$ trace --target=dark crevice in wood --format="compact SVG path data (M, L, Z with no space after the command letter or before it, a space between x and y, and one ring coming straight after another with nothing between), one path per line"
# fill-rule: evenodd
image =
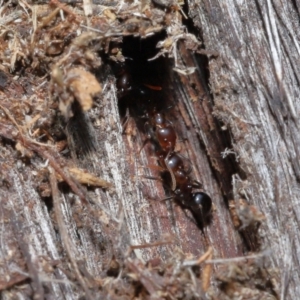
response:
M182 77L184 76L178 75L182 83L182 95L185 95L185 103L186 107L190 106L190 112L194 108L201 112L201 116L196 113L201 130L209 142L209 144L205 145L202 140L202 134L198 134L200 145L204 145L205 149L209 156L211 165L220 184L223 189L224 194L230 199L232 198L231 183L231 178L233 174L237 173L240 169L237 162L229 155L226 159L221 159L221 153L227 148L232 149L231 138L229 132L221 129L222 126L221 121L217 120L213 115L212 95L207 92L208 86L203 85L203 80L199 80L205 76L205 75L201 73L204 68L203 66L197 66L200 73L192 74L187 80ZM189 92L189 88L192 84L196 85L197 87L198 94L203 95L201 101L198 100L195 104L190 103L191 99ZM186 61L186 64L190 66L194 62L193 55L185 51L181 51L181 57L183 61ZM210 127L206 125L210 122L212 122ZM183 50L183 46L179 49ZM206 119L210 119L210 121L206 121ZM213 131L211 127L211 126L213 126Z
M53 202L52 197L43 197L42 199L44 202L48 212L50 213L53 209Z
M232 187L232 178L234 174L238 174L242 180L247 180L247 175L241 168L235 156L231 153L222 159L220 154L226 149L233 149L232 140L232 136L229 129L223 130L222 128L225 124L220 120L213 116L213 96L209 91L208 83L210 78L202 79L207 76L203 70L208 69L208 65L197 65L197 72L189 76L178 75L179 81L176 86L180 86L182 100L185 104L187 110L189 114L193 114L193 109L197 109L195 115L198 119L200 127L198 133L199 144L208 154L210 166L213 174L218 182L223 194L223 199L228 209L228 201L234 199ZM255 251L259 250L260 244L256 229L254 233L250 230L243 230L239 232L243 242L244 251ZM200 62L194 57L198 54L191 54L181 46L181 58L184 64L190 66L194 62ZM197 95L203 95L196 102L192 102L193 97L188 90L192 89L197 91ZM203 135L210 142L206 144L202 141ZM210 127L207 126L210 118Z
M172 62L168 59L161 57L152 61L147 61L157 53L156 44L163 39L165 35L163 32L145 40L129 37L123 39L122 52L126 59L124 69L131 76L132 84L131 91L119 100L121 112L129 109L130 115L134 117L136 123L143 140L149 133L144 127L149 121L149 117L156 111L164 113L175 129L178 138L185 135L185 132L178 132L179 128L179 124L182 120L178 116L177 108L179 100L174 97L171 91L177 89L177 86L171 85L173 74L171 70ZM174 196L175 203L183 208L183 203L177 200L171 188L171 177L169 171L163 169L160 173L165 191L167 196ZM149 141L146 152L150 156L154 155L154 149L155 145ZM211 223L204 219L201 221L196 218L197 222L193 222L203 231L203 224ZM171 215L173 226L176 226L176 221L173 217L175 211L171 211ZM146 92L142 92L142 88L149 86ZM194 162L187 160L191 168ZM160 91L156 91L156 87L159 87ZM159 181L156 184L161 185ZM118 75L118 71L115 73Z
M68 139L68 143L72 157L76 161L80 161L84 160L90 154L98 150L96 138L95 137L95 131L89 118L87 114L82 109L77 101L73 101L72 110L74 115L68 120L66 128L67 135Z
M300 4L298 0L291 0L291 2L293 6L295 11L297 11L298 15L299 18L300 12Z
M187 18L186 19L183 15L182 22L184 26L186 26L188 32L193 34L201 41L203 41L202 37L203 35L202 29L195 26L193 18L190 17L192 12L190 11L189 4L187 0L185 0L182 9Z

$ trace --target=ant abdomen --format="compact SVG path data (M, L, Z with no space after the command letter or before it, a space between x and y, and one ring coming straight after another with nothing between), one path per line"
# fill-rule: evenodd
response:
M176 143L177 136L173 126L171 122L165 119L165 117L160 113L155 112L151 115L148 114L149 120L149 124L151 128L148 128L148 136L154 140L159 146L159 148L165 152L166 152L166 155L170 152L174 150Z
M191 195L191 199L192 201L190 205L191 208L194 213L198 213L201 214L201 219L203 220L207 219L208 216L210 216L212 208L212 202L211 198L205 193L203 192L196 192Z
M174 150L176 142L176 134L173 127L169 126L168 127L162 128L157 128L156 131L157 140L162 149L163 149L166 151L170 151Z

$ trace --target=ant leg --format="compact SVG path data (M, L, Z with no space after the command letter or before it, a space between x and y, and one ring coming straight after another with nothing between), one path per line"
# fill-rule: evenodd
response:
M154 138L155 136L154 130L153 129L151 125L147 120L144 124L144 129L147 135L147 137L149 140Z
M150 180L157 180L163 182L163 181L160 177L150 176L145 175L141 175L142 177Z
M151 129L151 127L149 123L150 122L145 122L144 127L145 131L147 135L147 139L143 142L143 144L141 148L138 152L139 155L140 153L146 145L151 139L153 137L153 133Z
M196 180L194 180L192 184L193 189L194 188L198 188L201 189L203 188L203 184L200 182Z
M167 201L175 198L173 197L175 196L171 196L161 199L149 199L150 201L161 202Z
M122 123L122 134L124 134L130 119L130 113L128 108L126 108L126 113L124 119Z
M167 106L165 110L169 110L174 108L174 104L170 105L168 107Z
M141 177L152 180L157 180L161 182L163 182L163 181L161 177L152 176L148 175L140 175ZM140 168L150 169L155 170L162 171L164 170L160 167L156 165L149 165L147 166L143 166Z
M145 166L141 166L140 168L155 170L161 172L165 171L166 170L162 167L158 165L149 164Z
M141 152L149 141L151 139L147 138L143 143L142 147L139 149L138 154L139 156Z
M165 185L163 180L159 177L149 176L143 176L144 178L152 180L157 180L162 182L164 187L165 189L166 187L166 185ZM166 201L171 199L175 199L176 197L176 195L172 195L162 199L156 200L154 201ZM169 189L169 187L166 188Z
M174 196L170 196L162 199L157 200L160 202L167 201L168 200L176 198Z
M192 172L192 163L190 159L185 156L181 154L178 154L178 156L182 158L184 160L188 162L187 167L188 165L188 168L186 172L187 176L188 175Z
M174 173L170 167L168 165L168 161L169 157L172 152L171 150L170 150L167 155L165 159L164 158L165 165L170 174L172 182L172 186L171 187L172 191L175 191L176 187L176 179Z

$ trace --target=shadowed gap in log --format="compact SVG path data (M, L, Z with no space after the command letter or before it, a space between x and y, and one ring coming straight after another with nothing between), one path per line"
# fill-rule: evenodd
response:
M173 196L181 206L189 209L192 213L200 229L203 230L204 225L208 224L210 219L211 203L210 197L205 192L194 192L197 190L202 189L202 185L195 182L191 174L193 162L183 156L175 149L177 145L176 140L179 136L177 132L178 120L178 116L176 111L177 101L173 96L172 89L177 88L171 85L173 73L172 68L174 62L169 59L161 56L153 60L152 59L158 52L156 46L158 42L165 38L164 31L150 38L142 39L131 37L123 38L122 53L126 59L124 64L114 66L117 82L120 112L124 119L131 117L135 119L139 131L143 133L145 139L151 141L152 152L156 155L158 162L157 168L161 168L163 183L167 195ZM175 159L179 165L175 166Z
M240 201L234 198L233 192L232 181L234 174L237 174L242 181L247 179L245 171L241 169L237 155L233 150L233 145L235 142L232 138L230 128L219 119L215 118L213 113L215 108L214 94L219 91L211 91L209 85L210 70L209 69L209 62L216 58L216 53L208 53L203 42L203 52L196 53L186 50L182 42L179 47L179 51L182 64L189 67L195 66L197 71L189 76L183 76L180 74L176 74L178 81L182 84L182 88L187 95L186 97L187 101L193 97L193 93L197 95L201 95L200 99L193 105L201 127L206 138L210 143L205 145L202 139L202 133L199 137L199 141L202 147L204 147L209 156L212 170L220 185L226 205L230 209L231 215L232 213L232 203ZM243 239L245 248L252 251L259 249L260 245L259 238L256 234L260 223L256 223L248 228L243 228L240 232ZM185 13L189 18L183 18L183 23L187 28L189 32L194 34L199 40L203 41L202 34L202 29L198 26L196 27L193 21L193 11L189 10L188 2L186 1L183 9ZM246 202L242 195L239 197ZM232 218L236 217L233 214ZM188 108L189 102L186 106Z

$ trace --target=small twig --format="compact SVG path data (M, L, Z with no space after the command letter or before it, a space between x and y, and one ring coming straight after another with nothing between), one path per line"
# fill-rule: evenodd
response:
M77 262L75 260L73 256L76 248L73 244L69 237L68 232L63 219L63 215L61 209L61 203L55 172L53 168L49 167L50 177L50 183L52 191L52 195L54 210L56 216L58 227L61 237L62 242L64 243L65 249L75 272L75 275L78 281L84 290L88 299L93 299L88 289L87 285L78 268Z
M23 237L24 237L24 233L20 225L19 219L18 221L15 214L15 213L11 211L10 218L13 230L16 237L16 240L23 255L27 265L29 274L32 281L32 285L34 292L34 299L39 299L43 300L44 298L44 290L39 277L39 273L37 268L34 263L31 256L28 245L25 241Z
M152 243L148 243L137 245L130 245L125 256L129 257L129 256L134 250L147 248L154 247L162 246L168 244L174 243L175 242L170 239L172 238L167 238L167 239L163 241L159 241ZM140 258L141 260L143 259L141 258Z
M23 282L28 279L29 276L20 274L13 273L15 274L6 274L6 276L10 278L8 281L4 281L1 277L0 280L0 291L3 291L13 287L14 285L19 284Z
M146 248L155 247L159 246L173 243L174 241L170 240L172 239L168 239L164 241L160 241L152 243L147 243L139 245L132 245L130 246L130 250L141 249Z
M220 263L229 264L235 262L239 262L252 259L254 260L260 258L268 256L270 256L271 252L271 250L266 250L262 252L254 255L245 256L241 257L230 258L226 259L221 259L207 260L206 263L209 264L215 264Z
M20 133L21 135L23 132L22 128L18 125L18 124L15 119L11 114L8 109L0 104L0 107L11 121L14 125L15 123L15 125Z
M78 185L68 173L64 171L60 164L58 163L58 159L59 158L55 159L55 153L49 149L45 149L45 148L38 145L37 145L27 138L23 138L22 141L23 145L29 149L36 152L45 159L48 160L51 166L63 179L70 187L73 192L79 197L82 202L86 204L88 203L87 198L84 191L81 186Z
M201 274L202 284L202 288L205 292L209 289L211 280L212 268L214 267L210 264L205 264L202 270ZM207 252L203 255L203 259L206 260L212 259L213 253L212 248L210 247Z
M55 0L50 0L50 4L52 4L56 6L60 9L64 11L68 14L72 16L73 17L73 21L77 22L75 23L80 23L80 19L79 21L78 18L76 14L65 4L60 2L61 1Z
M183 262L183 266L185 267L196 266L194 265L199 265L203 262L206 261L210 256L211 258L212 253L212 249L210 246L209 248L199 259L195 260L187 260Z

